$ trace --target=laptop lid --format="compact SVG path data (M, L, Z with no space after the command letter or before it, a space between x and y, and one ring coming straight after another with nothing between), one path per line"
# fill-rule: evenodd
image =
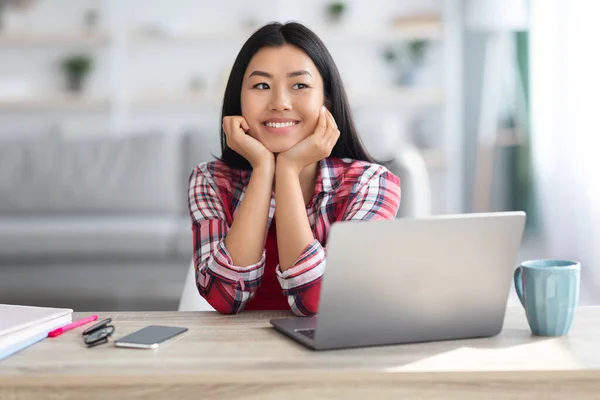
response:
M492 336L500 332L525 223L525 213L521 212L488 213L435 216L417 219L400 219L388 221L352 221L336 223L331 227L327 247L327 265L322 284L315 340L315 348L337 348Z

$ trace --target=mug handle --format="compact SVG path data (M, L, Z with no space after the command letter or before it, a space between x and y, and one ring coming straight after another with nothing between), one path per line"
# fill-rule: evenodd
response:
M519 267L515 269L513 277L515 289L519 299L523 307L525 307L525 305L523 295L523 288L522 273L522 269L519 265Z

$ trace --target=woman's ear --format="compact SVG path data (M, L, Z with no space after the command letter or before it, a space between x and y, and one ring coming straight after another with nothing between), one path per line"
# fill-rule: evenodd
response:
M332 107L330 99L327 97L325 97L325 99L324 104L326 108L330 111L331 111L331 105Z

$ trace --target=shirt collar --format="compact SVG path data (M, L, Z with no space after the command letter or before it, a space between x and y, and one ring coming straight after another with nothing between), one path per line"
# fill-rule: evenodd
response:
M319 168L316 183L315 192L330 192L335 190L339 187L342 182L343 178L342 174L337 174L344 170L340 168L335 168L334 160L330 158L325 158L319 162Z

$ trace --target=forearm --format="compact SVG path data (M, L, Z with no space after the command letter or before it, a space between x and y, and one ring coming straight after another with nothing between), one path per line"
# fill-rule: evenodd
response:
M297 259L307 247L313 242L314 238L307 216L305 203L299 178L299 173L292 168L288 167L284 162L277 162L275 177L276 183L275 195L276 201L277 238L280 269L284 271L292 267Z
M264 243L273 183L274 165L266 165L254 169L249 183L241 203L225 240L225 245L235 265L244 266L255 264L261 259L264 248Z

